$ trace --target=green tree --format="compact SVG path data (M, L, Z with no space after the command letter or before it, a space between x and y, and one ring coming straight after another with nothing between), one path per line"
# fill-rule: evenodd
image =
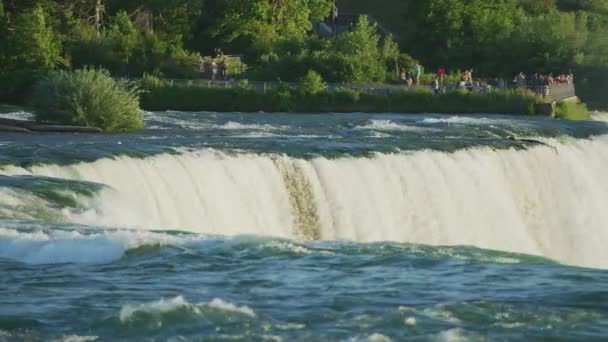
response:
M0 39L0 85L0 99L11 101L18 101L37 76L55 67L61 59L61 44L58 36L54 30L47 22L47 15L41 6L37 6L13 15L10 21L0 19L0 28L2 35Z
M322 76L313 70L309 70L305 77L301 81L300 87L300 91L305 95L312 95L320 93L326 90L327 85L323 80Z
M226 41L233 41L238 38L245 38L251 41L251 45L262 51L269 51L276 42L282 39L304 39L312 28L312 24L328 15L332 5L332 0L292 0L288 1L280 0L224 0L221 5L217 5L215 11L216 19L211 25L210 31L212 35L225 37Z
M140 42L141 33L136 28L126 12L120 10L111 20L107 32L107 36L113 55L116 60L115 62L119 65L128 65L133 52Z
M25 69L34 70L47 70L52 68L59 62L60 58L61 45L55 32L47 23L47 18L46 14L42 8L38 6L31 10L26 11L16 16L11 23L10 32L7 37L8 45L5 58L8 65L7 70Z
M388 70L394 70L395 78L399 78L399 68L400 70L399 59L400 51L399 46L393 39L392 34L383 39L381 50L381 54L386 64Z
M341 55L338 57L344 61L337 64L350 69L344 81L349 82L377 82L384 81L386 74L385 64L379 46L380 37L377 33L375 25L371 24L365 16L361 16L358 21L354 30L343 34L339 36L335 44L336 51Z

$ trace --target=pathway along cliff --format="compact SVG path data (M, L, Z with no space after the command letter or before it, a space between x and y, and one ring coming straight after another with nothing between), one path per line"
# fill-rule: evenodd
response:
M370 298L384 295L392 282L409 282L404 293L395 288L391 301L378 300L396 306L377 317L398 323L399 327L370 320L369 329L386 329L388 337L410 336L402 326L420 324L419 337L442 333L476 337L473 327L493 323L503 309L518 319L506 319L500 324L523 324L533 336L553 336L543 329L554 316L568 323L557 336L587 336L572 323L592 326L608 316L606 308L585 309L578 314L563 310L536 312L544 306L501 308L466 302L482 292L487 300L501 301L499 293L484 292L496 271L504 279L492 286L517 289L522 273L530 283L555 284L538 291L562 298L559 288L579 288L576 278L553 278L587 271L586 288L605 285L605 270L582 271L570 265L608 270L608 183L604 181L608 160L608 126L604 121L578 122L505 116L395 115L316 115L161 112L146 114L146 131L119 135L1 134L0 147L0 271L20 283L14 267L36 273L35 265L54 264L101 265L76 269L55 267L58 276L72 271L86 284L101 274L116 278L115 285L127 291L118 294L93 281L89 286L113 304L92 314L98 325L70 323L69 333L91 332L103 338L148 336L144 326L164 322L152 336L188 336L189 322L206 332L201 320L223 327L224 314L259 328L266 319L274 335L289 338L343 338L372 335L353 322L347 309L329 316L332 324L346 324L343 332L324 328L321 303L311 312L297 306L273 311L282 305L269 298L312 298L336 304L341 298L375 317L373 307L340 296L378 288ZM12 328L0 314L0 328L15 336L26 336L28 331L59 334L62 316L46 313L45 321L11 321ZM325 276L356 277L342 289L316 288L328 282L310 278L308 261ZM439 290L430 294L427 284L462 284L466 273L472 294ZM136 295L125 287L134 281L157 286ZM268 330L236 328L244 339L262 337ZM31 300L16 293L16 288L2 286L1 298L19 297L23 304ZM25 306L2 306L11 308L10 318L32 315ZM183 289L196 275L206 290ZM435 306L460 300L473 306ZM466 314L470 308L486 319L477 321ZM419 303L398 312L396 303ZM114 273L113 268L134 270L132 275ZM505 328L492 325L487 330L500 335ZM56 285L60 297L72 286ZM308 285L307 289L296 286L299 279ZM252 293L243 297L245 282ZM4 116L21 117L28 113L11 113ZM92 303L96 300L89 296L78 300ZM294 324L282 331L276 324ZM265 293L257 282L274 291ZM347 273L348 266L363 273ZM237 282L226 289L228 278ZM181 321L165 315L172 311ZM197 302L176 295L184 293ZM179 283L180 293L172 290Z

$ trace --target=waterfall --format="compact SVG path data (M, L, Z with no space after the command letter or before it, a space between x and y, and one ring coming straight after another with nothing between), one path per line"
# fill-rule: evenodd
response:
M107 185L87 210L63 213L67 221L100 226L187 230L207 234L252 234L311 240L352 240L362 242L387 241L432 245L467 245L490 249L545 256L569 264L604 268L608 267L608 204L608 182L603 182L608 166L608 136L588 140L552 141L550 146L538 146L527 150L479 148L449 153L426 151L398 154L378 154L369 158L299 159L281 155L227 154L213 150L204 150L182 154L165 154L147 158L119 157L65 166L43 165L25 169L14 166L4 167L0 173L7 175L33 175L101 183Z

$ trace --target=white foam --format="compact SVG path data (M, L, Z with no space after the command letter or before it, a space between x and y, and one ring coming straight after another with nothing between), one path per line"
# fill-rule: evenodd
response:
M389 120L370 120L367 124L362 126L358 126L353 129L358 130L364 130L387 131L413 132L428 131L429 128L410 125L399 123Z
M268 243L264 246L284 251L289 252L296 254L311 254L312 252L311 250L303 246L295 244L291 242L281 241L272 241Z
M254 130L269 131L289 129L289 126L275 126L267 124L248 124L230 121L222 125L214 125L213 127L215 128L229 130Z
M393 137L390 134L374 131L370 133L369 137L371 138L375 138L380 139Z
M297 323L290 322L286 323L279 323L274 325L275 328L281 330L300 330L306 328L306 324L301 323Z
M430 118L426 118L421 121L422 124L436 124L447 123L451 124L474 125L481 125L504 124L513 124L514 120L513 119L495 118L482 117L460 116L452 116L450 117Z
M283 137L282 135L268 132L248 132L248 133L236 135L232 135L231 137L236 138L251 138L255 139L256 138L274 138Z
M608 113L606 112L595 111L591 113L591 119L595 121L597 121L608 122Z
M608 165L608 135L588 140L545 141L554 146L538 146L527 150L478 148L450 153L423 151L405 154L377 154L370 158L313 159L306 160L274 155L230 155L208 150L178 155L161 155L144 159L120 157L66 166L43 165L28 170L12 166L2 169L5 174L28 174L89 181L105 184L116 190L104 190L88 212L67 214L68 221L100 226L158 229L179 229L208 234L234 235L243 234L267 235L291 239L301 237L297 230L303 228L324 240L352 240L362 242L392 241L437 246L466 246L543 256L573 265L608 268L608 210L608 182L602 182ZM514 260L498 259L507 263Z
M213 299L208 303L193 304L184 299L183 296L178 296L170 299L162 299L157 301L135 305L126 305L121 308L119 315L121 322L126 322L132 319L139 313L144 313L154 315L161 315L180 310L187 310L196 315L202 315L205 308L240 314L251 317L255 317L255 313L249 306L238 306L218 298Z
M463 329L459 328L454 328L444 331L440 332L437 336L436 341L439 342L464 342L469 340L464 334L464 333Z
M392 342L392 339L387 336L384 335L379 333L373 333L372 335L368 336L367 341L370 342Z
M246 306L238 306L234 304L224 301L218 298L215 298L206 305L209 307L214 308L220 310L229 312L233 312L243 314L252 317L256 316L254 311L250 307Z
M442 305L436 305L436 306L424 309L422 312L424 314L428 317L434 319L442 321L453 324L459 324L462 322L457 318L455 317L453 313Z
M127 250L149 244L183 244L186 240L177 238L170 235L143 231L112 231L100 233L86 234L75 231L46 231L24 232L11 229L0 228L0 257L30 264L89 263L106 263L120 259Z
M126 305L121 308L119 315L119 317L122 322L126 322L132 318L138 313L150 313L161 314L177 310L183 308L189 308L193 307L190 303L185 300L182 296L178 296L171 299L166 300L162 299L158 301L142 304L136 305Z
M404 324L407 326L415 326L417 323L417 321L415 317L406 317L408 318L404 319Z
M34 114L29 112L23 111L14 111L16 112L0 113L0 118L10 119L17 120L30 120L34 118Z
M203 116L190 119L177 118L170 113L162 113L146 112L146 119L148 120L170 125L175 125L185 129L196 130L207 130L212 129L241 131L246 130L266 132L285 130L291 128L288 126L281 125L279 126L275 126L268 124L251 124L232 121L227 122L223 124L215 124L208 120ZM163 126L149 125L148 129L163 129Z
M178 118L173 117L170 113L162 113L146 112L145 115L146 120L148 121L152 120L164 124L175 125L185 129L194 130L203 130L208 129L212 127L212 125L208 123L203 121L191 120L186 120ZM169 129L164 127L160 126L147 124L147 129Z
M72 335L68 335L59 340L59 341L66 342L91 342L96 341L98 340L98 336L86 336Z

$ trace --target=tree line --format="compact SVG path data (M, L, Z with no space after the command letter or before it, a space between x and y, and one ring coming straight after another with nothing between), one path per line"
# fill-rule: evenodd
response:
M420 61L430 71L444 65L449 71L474 69L476 75L509 78L520 72L562 73L573 71L588 101L599 104L607 88L608 68L608 0L408 0L402 18L409 23L402 32L395 32L396 38L380 37L373 25L363 18L351 30L329 38L320 38L312 28L320 21L330 19L334 2L330 0L0 0L0 99L9 100L19 98L36 78L52 69L77 69L86 66L103 67L115 75L140 76L144 73L154 73L170 77L191 77L200 55L209 55L218 46L228 53L241 55L249 66L248 79L294 81L314 70L329 82L384 82L395 77L400 68L407 68Z

